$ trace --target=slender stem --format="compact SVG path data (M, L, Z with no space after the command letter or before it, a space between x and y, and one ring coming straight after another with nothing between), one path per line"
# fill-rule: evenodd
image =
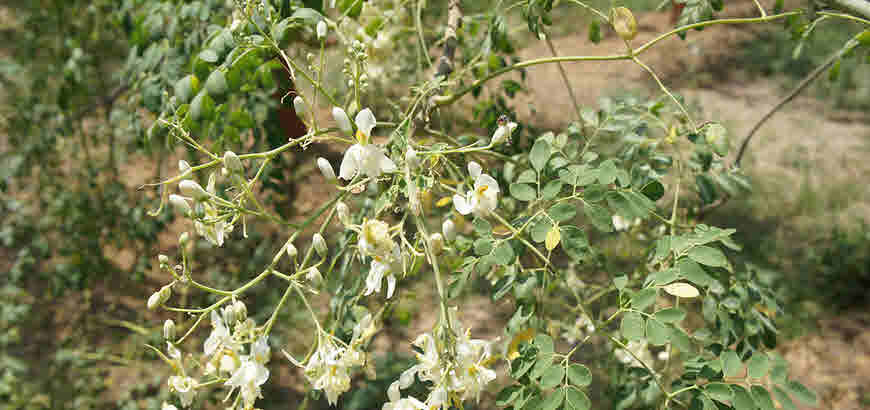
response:
M645 70L656 82L661 90L674 102L683 113L686 117L692 127L693 131L697 131L696 124L687 110L662 82L652 69L635 56L632 59L635 63Z
M582 121L582 117L581 110L571 84L563 66L561 62L557 62L556 64L561 76L566 89L571 99L578 121ZM544 32L544 39L553 57L557 57L559 56L551 39L548 33Z

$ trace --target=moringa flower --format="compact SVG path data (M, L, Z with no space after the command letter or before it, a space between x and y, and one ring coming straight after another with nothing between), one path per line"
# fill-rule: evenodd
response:
M463 215L467 215L471 213L481 216L493 211L497 207L498 201L498 194L500 191L497 181L489 175L482 173L482 167L477 163L472 161L468 165L468 169L471 176L475 179L473 191L467 192L465 196L458 194L454 195L453 199L456 210Z
M369 143L372 131L376 125L376 120L370 109L366 108L358 113L355 118L357 129L356 136L358 143L350 147L345 153L340 168L339 178L350 180L360 173L366 176L378 178L382 173L389 173L397 171L397 166L385 153L384 149L376 145Z

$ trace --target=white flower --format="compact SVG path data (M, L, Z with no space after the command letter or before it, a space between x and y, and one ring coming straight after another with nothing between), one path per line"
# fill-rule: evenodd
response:
M184 180L179 183L179 189L185 196L193 198L196 200L205 200L209 198L209 194L200 184L195 181L191 180Z
M374 292L380 292L382 279L387 276L387 300L391 297L395 289L396 283L396 278L392 273L401 269L401 255L399 245L394 245L392 252L386 255L376 255L372 260L369 273L366 280L366 290L364 295L367 296Z
M323 278L319 270L315 267L311 267L306 274L306 280L307 280L313 284L318 284L322 282Z
M414 148L409 146L406 152L405 159L408 166L412 169L417 168L420 164L420 160L417 152Z
M207 361L205 373L207 375L219 370L221 372L231 373L235 371L238 363L238 352L241 348L238 342L233 339L229 329L217 311L211 311L211 320L213 328L211 333L204 343L204 355ZM224 310L228 311L229 307Z
M375 219L368 219L362 225L361 232L359 236L358 247L363 255L373 257L378 256L385 257L393 250L394 244L390 236L388 223Z
M446 219L442 225L442 232L444 237L448 242L452 242L456 237L455 223L450 219Z
M307 103L305 101L301 96L297 95L293 100L294 110L299 118L303 118L308 111Z
M224 162L224 166L232 173L240 173L244 171L244 167L240 159L234 152L230 151L226 151L223 158Z
M241 365L224 384L233 388L240 388L241 394L246 408L252 408L256 399L262 397L260 386L266 382L269 376L269 371L264 365L253 360L248 359L243 361Z
M408 397L394 401L388 402L383 405L383 410L424 410L430 407L413 397Z
M317 350L313 353L305 367L305 374L315 389L322 390L326 393L330 406L335 404L339 395L350 389L350 382L349 369L354 366L360 366L364 363L365 359L363 354L351 348L337 347L327 336L322 338Z
M509 139L512 133L517 127L517 123L513 122L509 122L503 125L499 125L493 134L491 140L491 144L496 145L501 143Z
M395 172L398 166L387 156L382 148L369 143L372 131L376 125L376 120L370 109L366 108L358 113L355 119L357 130L356 136L359 143L352 146L345 152L340 168L339 178L350 180L360 173L369 177L378 177L383 173Z
M635 357L636 357L645 364L649 365L652 361L652 356L647 346L647 341L630 341L627 346L626 344L627 350L621 349L616 349L613 354L624 364L632 366L643 366Z
M188 215L191 211L191 207L187 202L184 197L176 194L171 194L169 197L169 202L175 207L177 211L184 215Z
M349 225L351 221L349 211L349 207L343 202L339 201L335 207L337 216L341 223L345 225Z
M174 375L169 378L168 383L170 387L170 390L176 392L178 395L183 407L187 407L191 404L196 393L196 381L190 377Z
M312 238L313 247L314 247L316 251L319 256L324 257L328 254L328 248L324 237L319 233L315 233Z
M482 216L496 209L498 202L498 194L500 191L497 181L489 175L482 173L482 168L477 162L471 162L468 164L469 174L475 179L474 190L467 192L465 196L459 194L453 195L453 201L456 209L460 214L465 215L472 213L479 216Z
M161 410L178 410L178 408L177 407L166 402L163 402L161 408Z

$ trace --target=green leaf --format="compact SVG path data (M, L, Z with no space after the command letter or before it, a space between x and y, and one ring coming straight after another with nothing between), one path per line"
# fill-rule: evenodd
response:
M646 335L650 344L658 346L668 344L670 333L667 327L660 322L654 319L649 319L646 323Z
M663 185L658 181L650 181L641 189L641 193L651 200L656 201L662 197L665 193Z
M751 388L751 394L754 400L756 405L762 410L775 410L775 406L769 392L764 387L757 385L753 385Z
M481 256L487 255L492 252L493 246L493 240L489 238L481 238L477 240L473 244L476 255Z
M693 346L689 337L683 330L678 327L673 325L669 325L670 336L670 340L673 346L680 350L684 352L689 352L693 350Z
M536 174L534 170L529 169L522 172L517 179L516 183L537 183L537 178Z
M816 405L818 400L816 394L812 391L802 384L796 381L789 381L784 387L796 398L803 403L809 405Z
M543 169L551 155L551 151L549 143L543 139L538 139L533 146L531 150L529 155L531 163L534 168L539 171Z
M591 384L592 378L590 370L584 365L575 363L569 366L567 372L567 376L570 383L576 386L581 387L585 387Z
M215 97L220 97L224 95L227 91L228 87L224 71L220 69L216 69L211 73L206 81L205 87L210 96Z
M591 408L591 402L584 392L577 389L571 388L566 388L566 392L565 405L566 410L587 410Z
M613 160L609 159L599 164L599 171L598 180L601 184L608 185L612 184L616 179L618 170Z
M677 263L677 268L682 276L688 280L700 286L710 286L715 280L696 262L688 258L681 258Z
M576 206L570 203L565 202L561 202L549 208L547 212L550 217L557 222L564 222L573 219L577 213Z
M733 392L728 384L715 382L714 383L710 383L705 386L704 390L714 399L721 402L724 402L732 400Z
M565 376L565 368L559 365L555 365L548 368L543 374L541 378L540 385L542 389L549 389L561 384Z
M647 307L655 303L658 292L658 288L647 288L641 290L634 294L631 300L632 306L633 307L638 310L643 310Z
M618 290L622 290L626 285L628 281L628 279L625 275L621 275L621 276L614 277L613 280L614 285Z
M588 38L592 43L597 44L600 42L602 37L601 32L600 25L597 20L593 20L593 21L589 23L588 32Z
M509 186L509 189L512 197L518 200L523 201L531 201L536 199L536 193L534 188L531 185L514 183Z
M491 224L486 219L482 218L475 218L472 223L474 230L478 235L488 237L492 235L493 228Z
M764 353L760 352L755 352L748 362L748 366L749 378L760 379L766 376L769 369L769 359Z
M689 250L688 255L694 261L707 266L720 267L724 267L728 266L728 261L723 252L715 248L707 246L696 246Z
M515 255L513 249L510 245L509 242L505 241L500 244L494 249L492 253L496 263L503 265L508 265L514 262Z
M534 339L534 344L539 348L539 354L552 355L554 352L554 342L552 338L548 335L543 333L538 333Z
M603 232L611 232L613 229L611 215L607 209L603 207L587 202L584 206L584 212L594 227Z
M502 407L506 407L512 403L521 395L522 387L521 385L511 385L501 390L498 394L496 398L496 405Z
M198 92L199 85L199 81L195 75L190 74L176 81L174 88L174 94L179 104L183 104L189 102L192 97Z
M734 393L732 400L732 404L736 410L756 410L757 407L753 399L749 393L742 387L738 385L731 385L732 389Z
M214 113L214 103L210 96L203 90L198 93L191 103L189 113L191 120L198 121L201 119L210 119Z
M531 227L531 236L534 242L539 243L544 242L548 233L553 225L549 219L545 217L541 216L534 221Z
M655 312L654 316L656 319L665 323L673 323L682 321L686 317L686 312L679 308L669 308Z
M558 390L560 391L555 391L546 397L541 405L541 410L554 410L560 406L565 398L565 394L564 390Z
M741 372L743 367L741 360L737 354L737 353L731 350L725 350L720 356L723 372L726 377L732 377L736 376Z
M674 281L679 278L679 270L671 268L665 270L654 273L652 277L654 280L654 284L658 286L662 286L670 283Z
M541 196L543 200L549 200L555 198L560 193L562 186L562 182L559 179L553 180L546 184L542 190Z
M642 339L644 336L644 319L639 313L629 312L623 315L620 326L620 329L625 338L631 341L636 341Z
M562 247L566 254L567 254L577 262L583 261L592 255L592 251L589 247L589 243L584 232L575 226L561 226L561 241Z
M219 57L217 53L214 51L210 49L205 49L198 54L199 58L205 62L213 64L217 62Z

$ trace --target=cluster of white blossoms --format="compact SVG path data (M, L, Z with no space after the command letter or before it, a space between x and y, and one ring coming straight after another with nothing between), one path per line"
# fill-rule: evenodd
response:
M304 365L296 361L292 356L285 352L285 356L296 365L303 368L306 377L315 389L324 391L331 406L336 404L339 395L350 389L350 370L354 367L365 365L365 353L357 349L362 345L375 333L376 329L371 314L368 314L355 326L351 342L347 345L321 330L318 335L318 347Z
M252 409L256 400L262 397L260 388L268 379L269 371L266 367L270 357L270 348L264 335L258 335L256 323L251 319L246 317L247 313L245 305L240 301L236 301L223 308L219 314L217 310L211 311L212 332L204 343L202 365L204 376L209 376L209 385L215 380L224 381L224 385L230 388L229 397L237 390L244 409ZM186 373L182 360L182 353L168 340L167 345L168 359L176 373L168 378L169 389L178 396L182 406L187 408L192 403L199 385L195 379ZM164 335L174 335L174 323L168 321L164 328ZM164 404L164 409L176 408L169 404ZM244 354L245 345L248 345L248 354Z
M391 298L394 292L396 284L396 278L394 273L403 271L403 258L399 246L390 236L388 224L379 220L371 219L366 221L362 224L358 244L361 255L372 257L369 273L366 280L366 289L364 295L368 296L374 292L380 292L383 277L387 278L387 299Z
M591 334L595 332L596 328L593 323L587 315L581 313L577 318L574 324L570 326L565 326L566 330L562 335L565 340L572 344L576 343Z
M612 217L612 223L616 231L626 231L630 229L635 226L639 225L641 222L640 218L636 218L632 221L629 220L615 213Z
M233 231L234 227L232 222L233 214L221 214L218 209L210 199L215 196L216 175L212 173L209 177L208 183L205 189L194 180L184 180L179 183L179 189L183 195L170 194L169 201L178 211L189 216L198 216L194 222L195 229L199 235L205 238L214 245L219 247L223 245L226 236ZM185 168L190 168L186 161L181 160L179 164L180 169L185 173ZM188 201L193 201L199 215L194 215Z
M626 346L628 350L619 348L614 350L614 354L619 361L626 365L633 366L641 366L645 365L650 367L654 364L652 352L649 349L649 343L645 340L639 341L631 341ZM667 350L663 350L655 356L655 360L664 361L668 360L669 354Z
M473 397L477 400L485 385L497 378L495 371L487 367L491 358L491 342L470 338L470 329L463 330L462 326L455 316L455 309L450 310L450 324L456 331L456 337L450 342L453 348L451 354L432 334L424 333L413 342L422 352L417 354L418 363L402 373L399 378L389 386L387 394L390 401L383 406L384 410L418 409L417 410L449 407L451 398L462 401ZM413 385L415 374L421 381L433 383L433 387L424 402L412 397L402 398L400 390Z
M494 178L487 174L483 174L481 165L473 161L468 163L468 170L470 175L474 180L473 190L466 193L465 195L457 194L453 196L453 200L456 210L463 215L467 215L472 213L478 216L484 216L496 209L498 202L498 195L500 191L498 183Z

